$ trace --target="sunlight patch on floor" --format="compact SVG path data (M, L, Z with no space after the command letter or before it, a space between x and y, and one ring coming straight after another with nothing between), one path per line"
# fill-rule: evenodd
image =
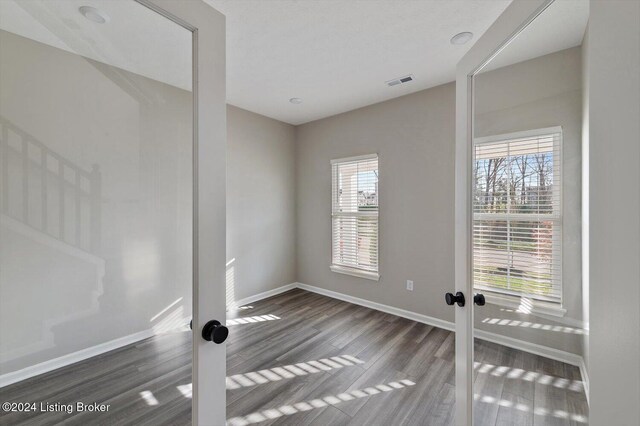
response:
M589 333L583 329L564 326L536 323L534 323L527 321L514 320L497 318L485 318L481 322L491 325L496 325L528 328L547 331L560 332L570 334L585 335Z
M248 317L244 317L226 320L226 326L234 325L254 323L277 320L282 318L275 315L270 314L268 315L263 315Z
M538 416L545 416L570 420L574 422L587 424L587 417L583 415L572 413L562 410L552 410L541 407L536 408L532 410L532 407L526 404L518 403L514 404L512 401L501 399L486 395L474 394L474 399L482 403L495 404L501 407L509 408L524 412L532 412Z
M342 355L329 358L276 367L268 369L229 376L226 379L226 388L230 390L258 385L260 384L293 378L297 376L302 376L359 364L364 364L364 361L350 355Z
M160 404L151 391L146 390L141 392L140 391L140 395L145 402L150 406L155 406Z
M499 366L490 364L475 362L473 368L482 374L489 374L493 376L499 377L503 376L510 379L514 379L537 383L563 389L568 389L577 392L584 392L584 387L583 382L579 380L572 380L564 378L527 370L505 366Z
M227 306L226 312L234 312L251 309L255 308L252 305L236 306L232 304L231 306Z
M331 395L303 402L296 403L291 405L284 405L280 407L252 413L245 416L228 419L227 423L231 426L244 426L278 418L284 416L319 408L336 405L341 403L359 398L363 398L383 393L401 389L415 385L414 381L406 380L397 381L370 387L360 390L356 390L343 393L336 395Z
M183 385L179 385L176 387L181 394L186 398L192 398L192 383L191 383Z

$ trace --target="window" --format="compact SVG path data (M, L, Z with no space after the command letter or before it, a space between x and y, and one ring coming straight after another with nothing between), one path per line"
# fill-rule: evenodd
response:
M546 302L560 307L562 300L561 277L561 239L562 235L561 188L561 128L557 127L478 139L474 141L473 259L474 287L492 295L525 297L533 302Z
M378 269L378 161L377 154L341 159L331 161L332 171L332 260L331 267L333 271L376 280L379 278Z

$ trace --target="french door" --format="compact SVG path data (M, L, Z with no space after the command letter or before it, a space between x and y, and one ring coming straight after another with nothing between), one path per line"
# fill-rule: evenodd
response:
M193 224L193 363L192 368L193 386L192 425L224 425L226 421L226 351L223 343L226 337L224 326L216 331L217 324L224 323L226 318L225 275L226 251L226 98L225 55L226 33L224 16L202 1L152 0L137 0L192 32L193 72L193 177L194 181Z
M460 61L457 68L456 99L455 242L455 293L449 294L447 302L456 306L456 424L460 426L507 424L588 424L588 376L584 361L588 338L588 293L581 288L581 209L579 197L581 176L580 162L582 120L581 45L588 17L588 2L568 2L557 0L514 0ZM572 16L575 20L569 26L563 16Z
M1 179L0 278L0 386L3 399L11 403L0 415L9 423L34 422L123 423L225 425L225 237L226 111L225 88L225 17L201 0L7 0L0 3L0 175ZM94 404L104 407L90 413L79 408Z

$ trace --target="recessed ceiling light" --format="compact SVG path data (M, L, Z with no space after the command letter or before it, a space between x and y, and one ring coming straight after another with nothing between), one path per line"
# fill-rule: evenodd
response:
M469 32L462 32L453 36L450 40L451 44L457 45L461 45L465 44L473 38L473 33Z
M289 102L293 104L300 104L304 101L300 98L294 97L289 99Z
M106 13L94 7L90 6L81 6L78 10L84 17L91 21L96 23L103 24L109 22L110 18Z

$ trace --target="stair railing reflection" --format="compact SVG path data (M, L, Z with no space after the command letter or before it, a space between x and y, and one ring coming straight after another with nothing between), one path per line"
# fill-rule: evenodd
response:
M100 246L101 232L101 175L98 164L94 164L89 172L49 148L43 143L0 115L0 144L1 210L3 214L50 236L73 246L95 254Z

